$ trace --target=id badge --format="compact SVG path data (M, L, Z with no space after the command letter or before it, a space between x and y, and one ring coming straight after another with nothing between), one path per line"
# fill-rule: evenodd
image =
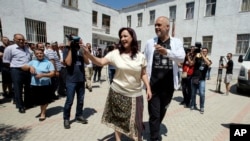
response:
M80 61L76 61L76 65L79 66L81 65L81 62Z

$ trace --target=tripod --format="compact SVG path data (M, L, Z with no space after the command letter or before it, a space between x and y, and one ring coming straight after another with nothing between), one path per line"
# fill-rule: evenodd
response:
M219 67L222 66L223 66L223 60L224 56L221 56L219 61L219 65L217 79L216 88L215 92L222 94L224 94L219 90L221 89L221 85L222 77L223 69Z

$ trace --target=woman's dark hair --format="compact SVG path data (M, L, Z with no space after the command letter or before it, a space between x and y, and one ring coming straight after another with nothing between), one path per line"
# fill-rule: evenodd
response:
M127 30L129 34L130 34L132 38L131 47L131 52L132 52L130 57L133 59L138 52L138 46L137 37L135 32L132 28L126 27L124 27L120 29L118 33L120 39L119 44L120 47L118 48L120 53L121 54L125 52L125 49L121 42L121 33L125 30Z
M72 64L75 64L77 59L77 52L79 48L80 50L80 46L79 43L73 42L71 42L70 46L72 54Z

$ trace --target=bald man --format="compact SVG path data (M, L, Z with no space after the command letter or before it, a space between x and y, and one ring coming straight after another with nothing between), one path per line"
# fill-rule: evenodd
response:
M153 94L152 99L148 101L149 122L150 132L150 137L151 141L161 140L160 134L160 125L165 115L167 109L171 101L175 89L178 89L178 63L183 63L185 56L185 52L183 47L183 43L178 39L170 37L169 33L170 25L168 17L161 16L156 19L155 24L155 32L157 36L147 41L144 52L148 63L147 68L147 73L149 77L151 89Z

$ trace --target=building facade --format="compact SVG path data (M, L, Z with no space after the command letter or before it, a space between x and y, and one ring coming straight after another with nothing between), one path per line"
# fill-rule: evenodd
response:
M11 39L14 33L23 33L30 42L48 42L52 41L65 42L65 34L73 33L82 37L83 41L92 43L94 47L99 47L103 48L107 45L118 42L118 30L122 27L132 27L136 31L139 44L142 52L147 39L155 37L154 26L155 19L160 16L166 16L170 18L170 23L171 29L170 34L182 40L185 47L196 44L194 42L201 42L203 46L209 48L209 55L213 63L212 67L218 67L219 60L221 56L226 56L227 53L232 52L235 64L235 68L239 68L239 64L237 63L238 55L243 54L250 45L250 26L247 25L250 21L250 0L151 0L118 10L109 7L91 0L14 0L10 1L6 0L0 0L0 36L6 36Z

